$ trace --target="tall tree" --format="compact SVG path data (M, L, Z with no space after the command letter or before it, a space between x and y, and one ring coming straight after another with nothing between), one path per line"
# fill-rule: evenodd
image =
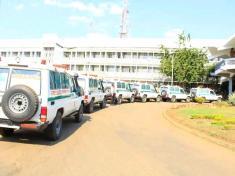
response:
M168 49L164 46L161 47L161 51L163 54L161 62L161 73L165 74L167 76L171 77L172 75L172 70L173 72L173 77L174 81L177 81L182 83L203 82L205 76L206 70L205 66L208 61L206 54L202 49L192 48L191 45L190 40L190 35L185 35L184 31L181 35L180 33L178 40L179 40L179 45L177 49L173 50Z

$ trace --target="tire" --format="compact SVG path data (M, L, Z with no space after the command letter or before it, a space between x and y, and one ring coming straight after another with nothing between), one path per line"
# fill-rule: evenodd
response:
M190 97L187 97L185 101L186 103L190 103L191 99Z
M27 86L23 85L17 85L8 89L5 93L2 98L2 109L4 113L8 118L14 122L24 122L30 120L36 113L38 109L39 105L39 100L37 95L34 90Z
M146 103L147 101L147 96L145 95L143 95L142 99L142 103Z
M135 96L137 96L139 92L137 88L133 88L132 91L133 92Z
M104 88L104 91L106 95L111 95L112 94L111 89L111 87L108 87Z
M161 97L162 96L157 96L156 101L156 102L160 102L162 100Z
M45 131L49 140L54 141L58 140L61 136L62 132L62 114L61 112L57 112L57 114L55 118L51 124L46 128L46 131Z
M6 128L1 128L0 131L0 135L3 137L9 137L13 136L14 132L14 129Z
M122 96L119 96L117 99L117 104L121 104L122 102Z
M171 102L175 103L176 101L176 96L172 96L171 101Z
M92 99L91 101L85 108L85 112L88 113L92 113L94 110L94 102Z
M78 123L82 122L83 118L83 108L84 110L83 104L81 104L79 109L76 115L75 116L75 122Z
M107 101L105 97L102 102L100 104L100 108L103 109L106 107L106 106Z
M130 103L134 103L135 99L135 97L136 96L132 95L129 101Z

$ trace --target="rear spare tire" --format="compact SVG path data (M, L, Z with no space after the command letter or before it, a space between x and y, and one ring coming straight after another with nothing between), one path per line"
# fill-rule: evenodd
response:
M27 86L23 85L17 85L8 89L5 93L2 98L2 109L5 115L11 120L15 122L22 122L30 120L36 113L38 109L39 104L39 100L37 95L34 90Z

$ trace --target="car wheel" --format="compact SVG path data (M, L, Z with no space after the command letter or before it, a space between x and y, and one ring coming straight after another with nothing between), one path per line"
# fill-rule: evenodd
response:
M107 101L105 97L102 102L100 104L100 108L102 109L106 107L106 106Z
M172 96L171 101L171 102L175 103L173 102L176 102L176 96Z
M79 123L82 122L83 118L83 108L84 108L82 103L76 115L75 116L75 122Z
M46 133L49 140L54 141L58 140L61 136L62 132L62 114L61 112L57 112L57 114L55 118L51 124L46 128Z
M130 103L134 103L135 100L135 96L133 94L130 99Z
M85 111L87 113L92 113L94 110L94 103L92 99L91 102L86 106Z
M143 103L147 102L147 96L145 95L143 95L142 100Z
M117 104L121 104L122 102L122 96L119 96L117 99Z
M6 128L1 128L0 131L0 135L3 137L9 137L13 135L14 131L14 129Z
M186 101L188 104L191 100L191 98L189 97L188 98L187 96Z
M157 96L156 101L156 102L160 102L161 100L161 96Z

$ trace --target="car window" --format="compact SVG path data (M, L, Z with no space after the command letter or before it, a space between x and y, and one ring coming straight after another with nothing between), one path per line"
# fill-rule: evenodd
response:
M143 84L141 87L141 89L145 90L143 89L145 89L145 85Z
M41 73L40 71L32 70L14 69L13 68L11 76L11 80L10 87L15 86L13 85L18 85L22 84L27 86L33 89L37 94L38 96L41 92L40 93L41 83Z
M93 87L96 88L98 87L98 82L95 78L94 81L93 79L94 83Z
M170 90L172 92L174 92L174 87L170 87L169 91Z
M118 89L122 88L122 86L120 82L117 83L117 88L120 88Z
M55 90L55 72L51 71L49 72L50 78L50 90Z
M72 87L73 87L72 82L72 81L71 77L66 74L65 75L65 88L68 89Z
M125 83L122 83L122 89L125 89L126 87Z
M150 90L150 85L146 85L146 90Z
M61 87L62 89L66 89L65 80L65 74L63 73L60 74L61 78Z
M185 93L184 89L180 89L180 93L184 94Z
M211 96L212 95L215 95L214 91L210 91Z
M179 92L180 91L179 87L175 87L174 90L175 92Z
M5 91L7 85L7 81L9 72L9 69L5 68L0 68L0 90L1 92Z
M54 74L55 78L55 89L61 89L62 88L61 83L61 77L59 72L55 72Z

